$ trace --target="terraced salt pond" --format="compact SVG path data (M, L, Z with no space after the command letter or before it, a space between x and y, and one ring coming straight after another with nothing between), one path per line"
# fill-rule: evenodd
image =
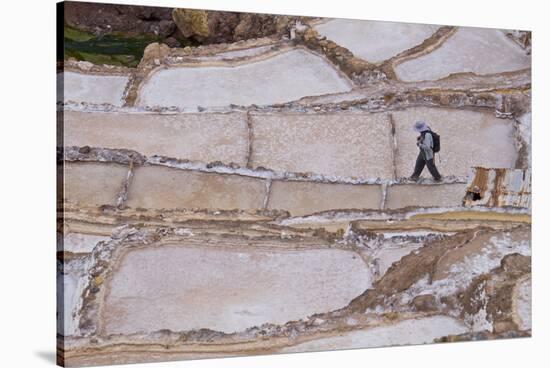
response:
M158 70L141 87L137 104L141 106L174 106L194 109L198 106L227 106L231 104L246 105L256 104L261 105L288 102L302 97L349 91L351 87L351 83L330 64L322 58L302 49L296 49L276 55L268 59L242 64L227 64L227 66L204 66L200 67L182 66Z
M411 128L415 121L424 120L441 135L442 152L436 156L436 162L443 176L468 177L472 167L514 168L518 157L513 120L496 118L492 113L486 112L425 107L416 107L387 113L337 113L279 114L251 113L247 125L245 113L152 114L148 113L91 113L66 111L66 141L68 145L85 145L133 149L147 155L163 155L206 163L216 161L267 168L280 172L308 172L334 178L393 179L393 164L397 177L408 177L412 172L418 149L415 144L417 134ZM259 209L263 208L289 210L294 216L334 209L366 208L379 209L382 201L382 191L379 185L356 185L272 180L271 186L265 178L226 174L205 173L152 166L136 168L134 178L130 186L127 205L134 208L157 208ZM71 201L89 205L114 204L129 170L126 165L75 163L66 165L66 197ZM412 206L454 206L462 204L466 183L431 186L395 185L388 187L385 206L391 209ZM395 125L395 137L392 138L391 121Z
M398 77L404 81L411 81L434 80L442 78L454 73L471 72L478 74L489 74L531 68L531 58L516 44L505 36L501 30L494 29L472 28L460 27L442 46L428 54L404 62L396 66L395 70Z
M427 207L450 206L455 206L460 205L466 189L467 184L450 184L444 185L422 186L411 184L413 185L397 185L388 187L386 208L391 209L402 208L410 206L423 206ZM424 175L430 175L425 173Z
M58 88L63 85L63 101L83 102L99 104L107 103L116 106L122 106L124 102L123 99L123 94L128 82L128 76L110 75L94 75L71 72L65 72L57 74Z
M322 183L292 182L285 182L277 181L272 183L268 206L269 209L286 209L294 216L299 216L312 213L335 209L350 208L362 208L377 209L380 207L381 195L381 188L377 185L326 184Z
M369 178L392 178L392 153L393 138L391 134L390 113L351 113L341 112L336 114L277 114L251 115L253 134L252 165L266 167L282 171L301 172L312 172L326 175ZM397 177L409 177L412 173L418 150L416 143L417 134L411 129L415 121L422 120L441 136L442 151L437 156L437 164L443 175L467 176L473 166L513 168L517 157L515 144L513 120L496 118L493 113L477 111L423 107L415 107L390 112L395 126L395 161Z
M127 174L128 168L124 166L116 164L84 163L73 164L71 163L66 163L64 177L64 198L74 203L79 203L83 205L96 205L96 206L108 204L114 205L116 197L122 186L123 181Z
M531 334L530 213L525 200L513 208L461 208L474 166L481 185L504 196L530 198L530 159L531 123L529 55L500 31L449 27L438 31L439 26L350 20L302 21L291 40L283 36L182 49L151 45L135 69L65 60L65 105L58 115L64 136L58 148L58 172L64 169L62 226L58 226L58 327L59 359L70 366L356 348L429 343L441 337L479 331L495 332L488 338ZM418 152L413 124L422 119L441 135L442 151L435 159L444 179L442 183L404 181L411 174ZM464 73L442 81L419 83L413 81L440 78L455 72L489 73L520 69L518 73L473 77ZM477 280L487 280L480 298L465 299ZM492 183L497 172L505 174L503 183ZM515 118L497 118L495 111L510 113ZM518 33L528 48L531 34ZM488 168L517 168L514 172ZM354 53L341 52L340 45Z
M129 194L128 205L135 208L139 207L159 209L167 208L191 208L234 209L255 209L262 208L267 190L265 182L254 178L234 175L223 175L179 170L162 167L138 167Z
M394 119L397 144L396 165L397 177L403 177L410 176L414 168L414 161L418 153L415 136L417 135L412 129L414 122L420 120L424 121L436 132L441 135L441 152L436 155L436 163L442 175L468 176L472 167L478 166L496 168L514 168L517 157L514 135L514 120L496 118L493 113L486 112L439 108L416 107L392 112L393 121ZM429 175L426 168L423 175Z
M350 50L355 56L366 60L375 63L381 62L394 56L403 51L422 43L427 38L437 31L439 27L435 25L399 23L374 21L341 19L333 19L314 27L318 33L324 36L342 46Z
M352 299L370 286L369 274L362 259L353 252L330 249L318 249L294 251L258 250L249 248L245 250L214 249L210 248L180 246L176 245L131 250L117 262L102 309L101 331L107 334L145 332L167 329L178 331L205 328L227 332L241 331L249 327L269 322L279 324L303 318L315 313L344 307Z
M391 160L386 159L392 156L389 120L387 115L383 114L340 113L336 114L297 114L251 115L253 131L253 143L251 161L253 166L262 166L281 171L320 173L326 175L370 178L381 177L388 178L392 176Z
M389 326L378 327L365 330L343 333L333 337L325 338L314 340L280 350L285 353L298 352L328 350L363 348L404 345L424 344L433 342L436 338L469 332L467 328L463 323L450 317L442 316L436 316L420 319L414 319L402 321Z
M170 157L206 162L221 161L228 163L232 162L242 165L246 165L246 159L248 139L248 132L244 113L174 114L120 113L95 113L72 111L67 111L64 115L65 126L64 133L66 146L87 146L109 148L122 148L135 150L144 155L162 155Z
M471 167L514 168L518 155L515 143L514 120L501 119L488 112L426 107L414 107L387 113L363 113L351 112L329 113L251 113L248 122L244 112L159 114L151 113L96 113L73 111L65 111L65 145L132 149L148 156L158 155L204 162L220 161L227 164L232 162L244 167L249 160L250 167L262 167L281 172L308 172L335 177L348 177L392 179L394 156L396 177L411 176L418 151L415 132L411 128L416 120L426 121L441 137L442 150L435 159L442 175L463 177L470 174ZM395 149L391 130L390 119L395 125ZM249 144L251 154L248 160Z

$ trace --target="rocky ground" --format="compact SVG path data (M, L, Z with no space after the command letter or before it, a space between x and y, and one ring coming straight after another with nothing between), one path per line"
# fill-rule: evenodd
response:
M118 18L106 9L91 24L82 11L68 10L65 19L69 25L141 33L164 27L167 38L177 30L203 45L180 48L152 42L135 68L68 59L60 66L59 135L58 157L60 178L58 270L59 274L58 358L65 365L89 365L518 337L531 335L530 70L530 38L526 32L357 21L314 19L135 7ZM442 136L442 152L436 161L445 178L437 184L426 176L418 182L408 181L417 152L412 124L421 118Z
M252 38L281 35L288 32L290 23L302 17L278 15L188 9L178 9L144 6L133 6L117 4L70 2L64 2L64 16L65 59L73 57L79 60L135 67L143 54L143 50L147 44L155 41L164 43L172 47L179 47L226 43L230 43Z

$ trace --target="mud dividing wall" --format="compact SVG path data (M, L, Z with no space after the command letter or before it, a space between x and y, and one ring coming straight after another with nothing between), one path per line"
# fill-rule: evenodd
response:
M531 84L529 51L503 31L424 25L304 18L286 21L280 32L268 37L197 47L174 48L154 43L148 46L137 68L114 67L67 59L58 78L65 81L65 100L59 103L59 120L63 125L63 146L58 147L59 168L64 174L64 195L57 204L63 214L57 227L64 241L58 248L58 283L63 290L59 320L59 358L66 365L90 365L381 346L531 336L530 302L531 248L530 178ZM426 170L418 181L409 180L419 151L412 125L423 120L441 136L441 151L434 161L444 177L436 182Z

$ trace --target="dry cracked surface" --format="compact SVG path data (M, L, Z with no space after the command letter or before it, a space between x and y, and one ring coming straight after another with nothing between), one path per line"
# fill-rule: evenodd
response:
M61 129L58 163L61 174L58 230L58 282L59 286L58 351L60 362L70 366L156 361L531 336L531 212L530 208L531 114L530 46L524 34L485 29L332 19L292 21L281 34L230 43L181 48L150 44L137 68L118 67L67 60L58 76L66 88L58 109ZM417 153L412 123L423 119L442 136L442 150L436 162L444 177L436 183L426 174L417 182L408 181Z

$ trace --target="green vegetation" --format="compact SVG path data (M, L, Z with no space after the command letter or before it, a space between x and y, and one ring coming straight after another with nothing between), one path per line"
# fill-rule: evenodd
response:
M73 28L65 24L64 29L64 35L65 41L70 40L72 41L83 42L87 41L95 37L93 34Z
M83 31L64 25L64 58L74 57L79 60L84 60L89 61L95 64L107 64L131 67L136 67L141 59L145 48L149 43L162 41L160 38L151 36L143 36L129 37L119 34L112 34L96 36L88 32Z

